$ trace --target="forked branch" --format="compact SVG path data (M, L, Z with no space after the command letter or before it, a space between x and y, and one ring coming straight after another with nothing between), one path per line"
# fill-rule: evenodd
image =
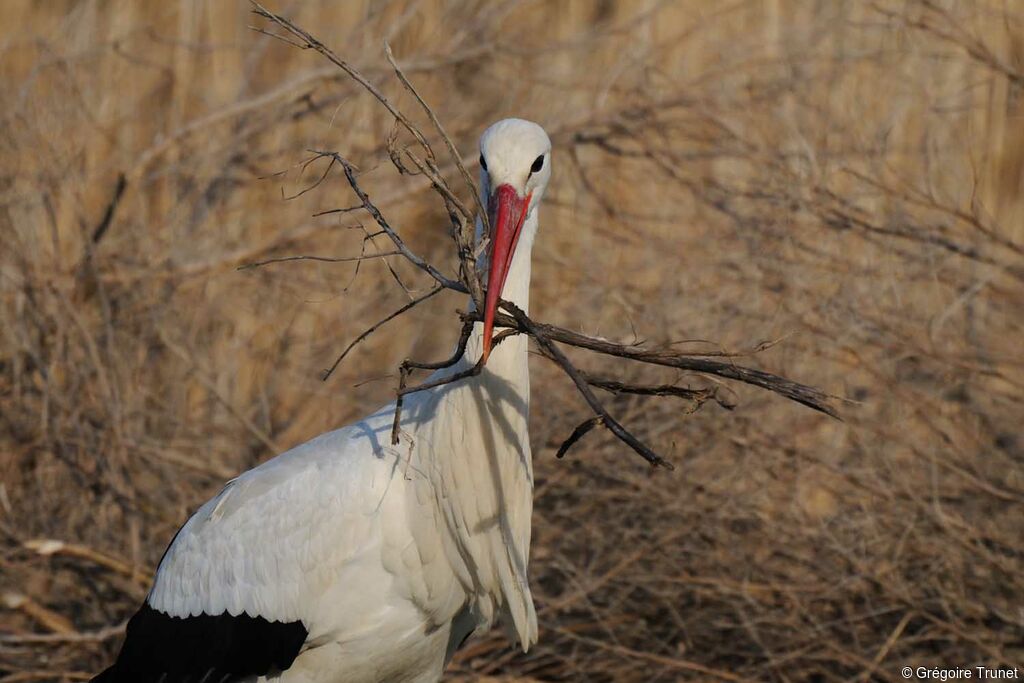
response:
M476 221L486 222L478 191L440 120L402 72L389 48L385 50L399 80L423 107L462 180L460 191L470 195L476 212L471 212L443 173L428 137L370 81L301 27L255 3L255 13L283 30L287 43L318 52L350 76L382 104L400 126L411 135L420 153L399 146L395 135L388 142L388 151L399 172L425 176L449 213L460 269L458 277L449 276L412 250L360 185L357 168L336 151L315 151L316 157L331 159L327 172L337 163L360 204L344 210L364 209L391 241L395 249L374 258L402 258L433 280L434 288L412 300L356 337L344 350L324 376L329 376L349 352L378 328L444 290L468 294L477 304L474 311L461 314L461 333L454 354L439 362L420 362L408 359L401 363L391 441L397 444L405 396L473 378L485 369L481 361L409 387L409 379L416 370L443 370L456 367L463 358L474 325L482 321L479 312L482 296L476 266L478 246L471 242ZM559 458L596 426L605 428L652 465L672 468L671 464L618 421L595 393L594 388L617 394L680 398L692 402L692 413L710 400L729 410L736 404L720 395L717 387L696 389L661 383L632 383L591 374L578 368L560 347L566 345L597 354L652 366L669 367L703 375L710 375L763 388L838 419L839 415L831 401L835 398L817 389L774 374L709 357L723 354L682 353L670 345L654 349L640 344L621 344L533 320L514 304L503 300L494 325L505 329L495 337L494 344L517 333L531 337L543 355L556 364L571 381L594 415L578 425L557 451ZM762 345L754 353L771 345Z

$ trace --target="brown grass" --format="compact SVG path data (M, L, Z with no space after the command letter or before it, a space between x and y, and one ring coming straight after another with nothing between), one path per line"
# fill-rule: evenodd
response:
M289 3L273 7L292 16L407 104L380 48L385 38L471 159L476 135L493 119L515 114L541 121L556 140L555 176L535 253L534 315L615 339L712 339L730 349L787 336L751 362L854 399L843 424L750 388L732 414L711 406L691 416L664 399L616 398L611 407L677 464L676 472L653 471L607 435L590 434L565 462L550 456L586 411L565 378L535 358L533 434L537 474L533 575L542 640L527 656L510 651L498 635L472 641L452 665L450 679L511 681L900 680L901 666L1024 666L1024 295L1024 8L1014 2L642 2L395 2ZM368 97L317 57L252 32L246 3L9 2L0 6L0 150L0 533L0 681L83 680L116 652L120 625L146 593L149 572L176 528L228 477L388 400L402 356L441 357L459 330L420 324L463 303L448 296L378 334L324 384L317 377L349 339L402 299L382 265L292 263L238 273L240 263L290 254L351 255L359 250L358 216L310 218L315 211L352 204L341 178L288 202L313 176L297 172L308 147L338 149L368 170L367 187L416 248L446 263L445 220L420 183L395 176L383 152L390 120ZM126 188L101 230L121 175Z

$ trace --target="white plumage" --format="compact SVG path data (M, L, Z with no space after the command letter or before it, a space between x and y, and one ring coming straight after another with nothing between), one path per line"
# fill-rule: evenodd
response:
M467 635L500 621L525 651L537 638L537 622L527 576L533 479L528 431L529 385L526 338L514 335L495 348L479 376L407 396L402 413L400 444L390 444L394 405L385 406L361 422L315 438L239 476L195 513L176 536L160 565L147 604L160 617L193 618L168 620L174 629L209 615L247 615L271 622L300 622L307 634L289 667L259 675L211 663L211 680L271 680L291 683L436 682L448 660ZM528 309L530 254L537 225L537 208L550 175L550 140L538 125L513 118L493 124L481 138L482 192L492 214L490 289L496 285L502 297ZM445 374L469 368L490 346L490 326L476 325L463 358ZM122 660L98 680L129 680L128 647L141 648L145 633L131 627ZM510 251L507 261L496 255L502 242ZM163 680L202 680L202 671L193 678L170 676Z

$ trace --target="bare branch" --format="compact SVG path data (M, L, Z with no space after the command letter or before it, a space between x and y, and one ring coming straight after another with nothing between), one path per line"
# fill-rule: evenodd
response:
M363 205L354 205L356 206L325 210L312 214L313 217L318 217L338 213L346 213L354 211L363 209Z
M444 142L451 156L475 202L478 215L484 226L484 234L488 233L488 221L487 212L480 198L480 191L465 167L463 160L456 147L435 113L405 75L395 60L390 45L385 42L385 49L388 60L394 69L397 76L417 100L425 111ZM463 263L466 282L475 301L482 302L479 278L471 263L465 264L466 257L473 252L472 244L474 240L472 216L463 211L464 220L454 234L459 250L460 259Z
M453 221L453 235L457 242L463 282L469 294L478 305L482 302L481 287L471 260L474 224L473 215L451 190L441 176L433 150L423 134L383 93L355 68L343 60L313 36L287 19L268 10L257 2L253 2L255 8L254 13L271 21L284 29L298 41L295 45L303 49L313 49L343 70L382 104L391 114L416 140L425 153L426 161L421 161L409 150L404 150L421 171L429 177L435 189L446 196L446 203L451 202L460 214L461 220ZM395 60L389 45L385 44L386 54L398 78L422 106L445 144L475 202L478 214L486 227L487 216L479 196L479 191L465 167L456 147L433 111L407 78ZM392 151L392 159L400 170L404 169L397 155ZM393 135L389 145L389 151L394 147Z
M437 294L444 290L444 287L438 286L407 303L389 315L377 322L358 336L346 347L329 368L324 373L322 378L324 382L331 376L338 366L353 348L383 325L396 318Z
M268 10L257 2L253 2L256 8L254 13L267 19L280 26L298 40L293 45L302 49L312 49L319 53L344 71L352 78L369 92L413 135L423 148L429 152L430 147L425 138L415 125L410 122L401 111L396 108L376 87L357 70L338 56L313 36L287 19Z
M665 350L651 350L641 347L618 344L602 339L585 335L555 326L530 321L535 330L550 340L593 351L606 355L624 358L635 361L713 375L761 387L837 419L842 419L829 400L844 400L814 388L767 372L738 365ZM511 316L499 314L495 318L495 324L527 331L522 322ZM507 308L507 302L502 301L503 306Z
M674 465L665 460L642 442L626 429L611 416L594 394L584 378L557 346L550 341L526 315L523 311L512 303L503 301L502 306L511 311L514 318L561 367L574 383L590 407L602 419L601 424L606 427L618 438L629 446L652 465L662 466L674 470Z
M482 362L411 387L406 384L415 369L441 369L455 366L463 357L473 324L480 321L479 307L482 297L476 266L477 252L473 245L473 215L445 180L437 164L435 154L423 133L366 78L302 28L256 4L255 12L280 26L304 49L313 49L338 66L383 104L398 124L411 134L424 153L399 145L396 128L387 140L387 150L400 174L424 175L449 212L460 268L460 280L452 279L411 250L358 183L356 168L337 152L317 151L312 161L327 156L332 162L313 188L323 182L334 163L339 164L361 205L334 211L345 212L360 208L366 210L395 246L395 251L386 255L400 256L434 280L436 288L414 299L358 336L348 345L325 374L325 380L355 346L383 324L399 316L445 288L470 295L477 304L477 312L462 315L462 331L454 353L444 361L424 364L407 359L401 364L391 442L398 443L404 397L478 376L483 367ZM683 353L669 347L652 349L639 344L618 344L533 320L512 303L501 301L501 307L512 315L499 313L495 324L507 328L495 338L495 342L521 332L533 338L543 353L569 377L595 415L577 427L559 449L559 457L595 426L603 426L652 465L673 467L612 416L592 389L597 388L617 394L676 397L692 401L694 411L711 399L730 410L735 404L720 397L717 388L693 389L667 384L630 383L589 374L577 368L557 345L564 344L611 357L721 377L758 386L829 415L839 417L829 395L811 387L766 372L711 358L729 358L757 353L778 342L767 342L740 354L717 351L709 353ZM439 119L399 67L387 43L384 51L398 79L420 104L446 146L475 202L475 212L487 221L478 190ZM393 267L391 272L405 290Z
M261 267L272 264L295 261L312 261L334 263L357 262L391 256L401 255L401 252L396 251L350 257L324 257L312 255L301 255L268 259L261 261L244 264L237 267L237 270L246 270Z
M428 274L440 285L445 288L464 293L468 293L466 286L462 283L448 278L421 257L412 252L359 185L356 179L355 169L350 163L335 152L317 152L320 154L334 158L342 165L348 182L360 200L364 209L373 217L375 221L392 241L400 253L414 265Z
M459 339L454 352L448 359L437 362L418 362L411 359L406 359L402 365L414 369L435 370L450 367L459 361L464 354L474 324L474 320L467 320L463 324Z
M702 404L709 400L713 400L720 406L728 410L734 409L736 404L720 396L717 388L694 389L665 384L655 385L632 384L608 378L593 376L587 373L580 371L587 383L615 394L623 393L636 395L655 396L672 396L692 401L695 405L694 410L698 409Z
M486 216L486 211L480 199L479 189L465 167L460 154L433 110L407 78L402 70L398 65L389 44L385 41L385 52L388 60L394 69L397 76L410 92L417 100L425 111L444 142L467 187L471 191L477 206L477 210L481 216Z
M603 424L603 417L599 415L588 419L578 425L566 440L561 444L556 453L556 458L561 459L576 442L595 427Z

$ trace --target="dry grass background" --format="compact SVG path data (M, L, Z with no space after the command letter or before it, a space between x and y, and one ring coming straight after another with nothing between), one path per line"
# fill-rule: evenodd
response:
M900 680L900 666L1024 665L1024 102L1024 6L1014 0L589 2L395 0L384 2L282 2L271 7L296 19L408 106L383 57L385 38L471 160L477 134L493 119L516 114L542 122L555 138L555 174L534 258L533 313L539 318L619 339L707 339L733 350L784 336L784 343L745 361L854 399L843 424L753 389L740 388L735 412L712 406L692 415L664 400L617 398L610 405L678 464L675 472L653 471L617 442L592 434L563 462L552 450L587 412L562 375L535 357L533 433L537 475L533 574L542 642L527 655L510 651L498 635L472 641L451 666L452 681ZM308 147L337 149L368 170L367 188L417 248L445 261L444 218L423 185L395 175L382 148L391 123L379 107L320 58L252 32L246 2L6 1L0 8L0 230L0 681L83 680L114 654L123 621L146 593L150 571L175 530L224 479L388 400L402 356L440 357L459 327L424 323L463 304L450 296L380 332L324 384L318 375L346 342L402 299L382 265L291 263L239 272L240 263L289 254L351 255L359 251L358 216L311 218L313 212L351 204L342 178L288 202L314 175L298 169ZM105 224L121 176L125 189Z

